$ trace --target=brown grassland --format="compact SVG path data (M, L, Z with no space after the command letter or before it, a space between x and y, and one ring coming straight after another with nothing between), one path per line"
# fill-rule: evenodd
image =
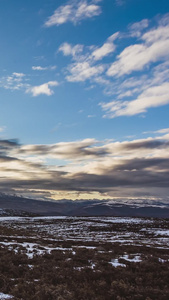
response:
M169 300L169 249L164 243L168 238L163 235L163 246L157 246L157 242L161 237L150 231L151 228L163 230L169 230L169 220L154 220L144 225L148 229L142 232L142 223L135 224L117 223L104 222L93 220L87 227L83 226L88 219L76 220L76 228L70 229L73 225L74 220L70 218L66 220L39 220L33 223L26 221L20 222L1 222L0 230L1 234L0 239L0 292L12 295L12 299L35 300L120 300L124 299L141 300ZM128 238L128 242L116 241L113 242L109 239L116 233L122 238L121 233L127 233ZM69 237L64 237L64 232L62 229L62 235L56 236L56 232L61 228L63 229L63 223L69 231ZM139 238L139 234L141 237L140 242L131 240L131 236ZM89 240L83 238L83 231L91 237ZM47 227L52 225L55 230L46 232ZM103 236L99 239L96 235L101 232ZM148 245L150 240L154 240L154 244ZM117 266L112 262L118 262ZM109 237L106 241L107 233ZM139 255L139 260L135 259Z

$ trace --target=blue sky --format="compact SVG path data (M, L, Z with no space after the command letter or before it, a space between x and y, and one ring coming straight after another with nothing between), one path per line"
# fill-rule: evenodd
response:
M169 2L165 0L102 0L60 1L46 0L33 2L25 1L0 0L1 45L0 50L1 63L0 74L1 107L0 114L0 168L1 191L11 193L16 193L39 198L67 199L92 198L121 198L168 200L168 188L169 172L168 168L169 132L168 116L169 112Z

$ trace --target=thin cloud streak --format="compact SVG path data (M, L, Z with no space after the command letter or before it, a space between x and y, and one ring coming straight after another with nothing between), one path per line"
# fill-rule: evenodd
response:
M56 69L56 66L49 66L45 67L37 66L32 66L32 70L37 71L42 71L51 70L51 71Z

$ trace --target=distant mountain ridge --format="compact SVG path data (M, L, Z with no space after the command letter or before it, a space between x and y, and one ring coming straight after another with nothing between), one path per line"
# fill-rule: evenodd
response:
M134 217L154 217L169 218L169 204L160 203L160 202L154 204L147 204L146 202L141 205L134 203L132 204L114 203L113 200L82 200L84 199L74 201L65 199L57 201L38 200L26 198L14 195L7 195L0 193L0 216L5 215L43 215L50 216L55 215L76 216L111 216Z

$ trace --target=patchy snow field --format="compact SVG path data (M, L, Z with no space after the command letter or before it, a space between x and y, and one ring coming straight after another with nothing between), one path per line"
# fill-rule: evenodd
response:
M142 299L146 299L150 293L154 290L154 294L153 299L169 300L169 289L166 289L169 272L169 219L160 219L97 217L60 217L0 217L0 254L2 259L0 261L0 299L12 299L37 300L56 299L60 295L65 299L76 299L74 292L79 281L79 298L81 294L81 289L84 289L84 293L90 289L83 284L84 279L87 285L91 286L91 292L100 286L96 299L113 299L115 291L119 291L126 286L126 291L130 290L130 296L133 295L133 287L136 294L141 287ZM103 289L104 284L105 288L102 298L98 298ZM45 295L47 289L50 297ZM67 286L67 291L65 288L65 279ZM37 290L37 297L33 296ZM84 299L94 299L91 297ZM132 287L129 285L132 281ZM122 281L118 281L120 277ZM62 289L59 284L61 282ZM17 298L12 298L12 295ZM65 290L67 293L65 297Z
M16 234L8 236L1 235L0 243L1 247L6 247L9 249L13 249L16 253L20 251L26 254L30 259L36 254L41 255L45 253L50 253L54 250L65 251L73 251L77 248L80 247L88 249L95 249L97 245L95 244L109 243L114 244L116 243L125 245L153 247L158 248L169 249L169 220L136 218L98 217L69 217L61 216L57 217L0 217L0 225L10 229ZM61 242L69 242L76 243L76 247L73 243L70 247L59 246ZM78 246L77 243L81 243Z

